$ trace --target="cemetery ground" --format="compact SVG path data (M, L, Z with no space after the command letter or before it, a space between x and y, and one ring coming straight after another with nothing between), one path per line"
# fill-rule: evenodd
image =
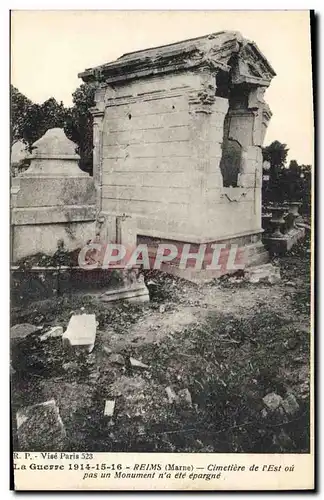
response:
M108 451L289 453L308 452L310 439L310 361L310 241L308 237L285 256L274 261L280 268L281 280L275 284L246 282L240 275L223 278L201 286L157 272L145 272L145 279L152 301L142 304L117 303L109 305L92 296L74 294L31 303L28 307L12 307L12 324L29 323L38 328L12 348L12 371L11 375L13 442L14 450L19 450L16 428L16 413L19 408L55 399L66 433L63 451ZM67 327L71 314L95 313L98 324L95 346L91 353L74 355L63 349L61 337L40 339L51 326ZM104 416L105 400L115 401L112 417ZM52 445L48 441L48 448L34 451L48 451ZM134 359L145 365L135 366Z

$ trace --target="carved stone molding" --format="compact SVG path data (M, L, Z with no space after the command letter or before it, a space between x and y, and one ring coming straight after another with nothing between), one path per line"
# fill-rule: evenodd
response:
M226 187L228 188L223 187L221 193L220 197L224 199L224 198L228 200L230 202L239 202L241 198L245 197L247 193L246 189L243 189L239 187Z
M212 109L212 105L215 103L216 97L215 93L217 88L209 83L204 83L199 90L194 91L189 94L189 101L190 111L196 113L200 113L211 114L213 110Z
M228 73L232 73L232 83L250 83L268 86L275 73L271 66L254 43L243 38L240 33L231 31L224 31L172 44L134 52L126 54L114 61L95 68L87 69L78 75L86 82L112 83L138 78L142 78L156 74L167 73L195 68L200 69L207 66L213 70L221 69ZM233 55L237 58L234 68L231 63Z
M99 238L99 241L102 237L102 231L104 227L106 220L106 218L104 214L102 213L98 213L96 217L95 226L95 234L96 238Z

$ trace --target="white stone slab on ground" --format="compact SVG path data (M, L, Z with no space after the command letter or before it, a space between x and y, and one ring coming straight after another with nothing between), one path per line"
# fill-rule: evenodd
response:
M95 314L83 314L81 315L73 315L70 319L67 329L64 333L62 337L63 341L63 347L69 347L76 348L81 347L85 348L90 352L92 351L95 343L96 335L96 331L97 327Z
M165 390L167 394L169 401L169 403L172 403L178 400L178 398L176 394L173 389L169 386L165 388Z
M40 341L44 341L48 339L49 338L53 338L62 337L63 333L63 328L60 326L54 326L48 331L40 337Z
M105 405L104 412L104 416L108 417L112 417L114 412L115 404L115 400L106 400Z
M134 358L130 357L130 362L132 367L139 368L148 369L149 367L149 366L141 362Z

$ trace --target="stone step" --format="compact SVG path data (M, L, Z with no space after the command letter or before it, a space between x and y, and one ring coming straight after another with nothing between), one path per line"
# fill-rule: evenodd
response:
M130 302L145 302L149 301L149 295L148 290L145 285L131 288L126 288L108 291L101 295L100 300L103 302L111 302L121 300L126 300Z
M265 249L262 253L259 253L251 257L251 259L249 259L248 267L250 267L256 265L266 264L269 263L270 259L269 254Z

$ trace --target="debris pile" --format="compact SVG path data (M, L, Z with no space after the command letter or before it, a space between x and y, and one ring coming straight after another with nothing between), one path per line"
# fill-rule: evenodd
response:
M16 420L18 439L20 449L28 451L58 451L63 449L65 442L66 432L57 406L55 400L51 400L42 403L20 408L16 414Z

